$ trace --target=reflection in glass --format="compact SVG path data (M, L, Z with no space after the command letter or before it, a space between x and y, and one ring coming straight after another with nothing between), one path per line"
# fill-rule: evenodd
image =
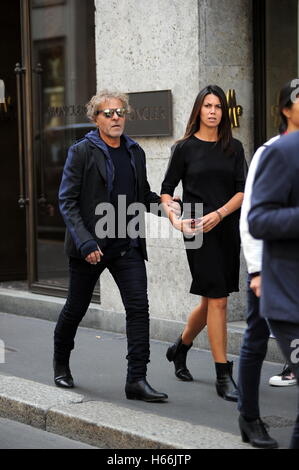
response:
M34 113L33 119L34 137L34 157L36 173L37 223L37 241L38 281L43 284L61 287L67 285L68 273L67 260L63 251L65 225L59 211L58 202L58 191L68 147L85 135L91 126L85 115L85 105L96 90L95 61L94 0L39 0L32 3L32 42L34 74L33 79Z
M297 77L298 73L298 0L266 0L266 82L267 104L267 138L277 135L279 121L278 114L278 108L279 92L282 86L289 81Z

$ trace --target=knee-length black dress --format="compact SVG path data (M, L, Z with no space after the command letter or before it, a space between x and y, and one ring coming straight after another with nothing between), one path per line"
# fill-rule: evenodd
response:
M220 143L203 141L193 136L175 145L162 186L161 193L173 196L176 187L182 180L183 190L183 203L189 203L191 207L197 203L203 203L203 216L218 209L224 205L238 192L244 192L247 165L242 144L234 138L232 142L232 151L224 153ZM187 256L192 278L191 293L211 298L218 298L227 297L230 293L239 291L240 245L239 220L240 209L224 218L222 222L209 232L204 234L202 247L194 249L186 249Z

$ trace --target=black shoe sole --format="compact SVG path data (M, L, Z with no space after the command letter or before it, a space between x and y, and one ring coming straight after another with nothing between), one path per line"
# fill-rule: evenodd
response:
M278 443L274 443L269 445L263 445L265 446L258 445L255 443L250 441L250 440L247 436L244 431L240 430L242 439L243 442L246 443L250 444L251 446L255 448L270 449L274 449L278 448Z
M54 381L56 386L60 388L69 389L75 388L75 385L74 384L70 385L67 385L67 386L55 381Z
M235 402L235 403L238 402L238 398L231 398L224 395L217 390L217 392L218 396L226 401Z
M187 377L185 378L181 376L176 373L175 372L176 377L180 380L186 382L190 382L194 381L193 377L187 378Z
M142 397L139 395L128 393L126 393L126 398L130 400L138 400L148 402L164 402L168 400L168 398L148 398Z

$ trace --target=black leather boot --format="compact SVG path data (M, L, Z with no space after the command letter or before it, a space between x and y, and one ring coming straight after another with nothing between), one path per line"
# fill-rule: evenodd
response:
M127 399L132 399L141 400L147 402L162 402L168 399L168 395L164 393L158 392L151 387L148 383L145 378L144 378L131 382L126 383L125 391Z
M273 449L278 447L278 443L274 439L270 437L263 422L260 418L254 421L246 421L244 417L241 414L239 417L239 425L243 442L249 442L253 447Z
M73 378L70 370L69 363L61 363L57 361L54 358L53 362L54 374L54 381L56 385L57 386L63 388L73 388L74 386Z
M175 370L175 375L180 379L184 381L193 381L193 378L190 372L187 368L186 363L187 354L190 348L192 347L193 343L186 345L182 343L182 337L180 336L174 344L168 348L166 355L169 362L174 362Z
M218 395L226 400L231 401L238 402L238 392L237 387L234 381L232 376L233 362L228 362L226 363L215 363L217 379L216 382L216 388Z

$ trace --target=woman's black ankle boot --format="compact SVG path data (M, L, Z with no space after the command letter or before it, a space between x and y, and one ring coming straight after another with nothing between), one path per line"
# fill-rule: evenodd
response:
M238 392L237 387L234 381L232 376L233 362L228 362L226 363L215 363L217 379L216 382L216 389L219 396L226 400L231 401L238 402Z
M243 442L249 442L253 447L262 448L268 448L273 449L278 447L277 441L270 437L268 433L265 425L261 419L259 418L253 421L247 421L244 416L240 415L239 418L239 425L242 438Z
M186 365L186 359L188 351L192 347L193 343L186 345L182 343L182 337L180 336L174 344L168 348L166 355L169 362L174 362L175 370L175 374L180 380L187 381L193 381L193 378Z

